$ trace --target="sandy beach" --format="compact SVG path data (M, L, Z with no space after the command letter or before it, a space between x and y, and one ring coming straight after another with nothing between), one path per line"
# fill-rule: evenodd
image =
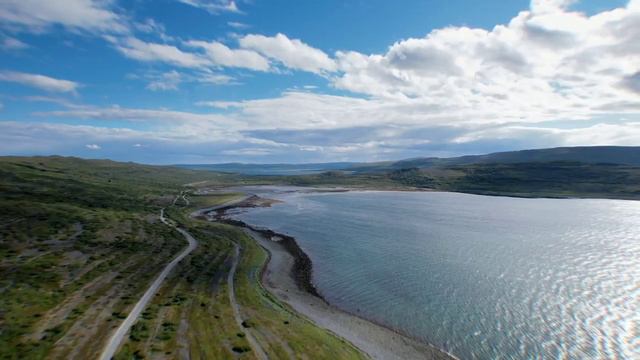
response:
M280 300L290 305L293 309L302 314L321 327L329 330L350 342L374 359L445 359L450 360L455 358L436 348L413 340L388 329L340 310L328 304L322 299L302 289L296 284L295 275L292 270L296 259L287 248L280 243L269 239L260 233L245 227L245 231L270 253L270 259L263 274L262 281L264 286Z

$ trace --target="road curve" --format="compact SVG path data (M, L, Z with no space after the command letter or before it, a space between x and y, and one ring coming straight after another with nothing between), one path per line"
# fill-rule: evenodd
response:
M167 265L154 281L137 303L124 321L120 325L116 332L112 336L102 352L99 360L111 360L117 351L125 336L146 306L158 290L163 281L179 262L196 248L198 243L189 233L182 229L175 226L166 220L164 216L164 207L160 213L160 220L165 224L173 227L183 235L189 243L186 249L185 249Z
M229 300L233 310L235 320L238 326L244 334L252 349L256 357L260 360L267 360L269 359L266 353L260 344L250 331L243 326L243 320L241 315L240 308L235 296L235 291L234 280L237 267L239 261L241 248L239 244L234 243L234 250L232 264L228 274L227 280L229 296ZM192 212L190 217L196 217L205 215L206 213L230 206L236 205L254 196L253 194L248 194L237 199L226 202L220 205L201 209Z
M239 245L235 243L234 248L233 262L229 272L227 281L228 285L229 299L232 306L235 320L238 326L244 334L255 354L258 359L263 360L268 360L268 357L257 340L255 338L243 325L243 321L240 313L240 309L235 297L234 279L237 266L239 260L240 250L241 249Z

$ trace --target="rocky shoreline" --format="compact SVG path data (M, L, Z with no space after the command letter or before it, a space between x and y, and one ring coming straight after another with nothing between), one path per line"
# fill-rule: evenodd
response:
M278 233L270 229L256 227L239 220L228 218L228 210L240 208L250 208L270 205L273 201L252 195L236 203L216 209L208 213L208 219L242 228L270 253L270 258L262 272L261 280L266 287L278 297L322 327L351 342L374 359L417 359L450 360L458 358L429 344L424 344L396 331L336 308L326 301L312 282L313 265L311 259L300 247L294 237ZM283 258L290 257L290 265ZM287 278L294 281L287 286ZM286 276L280 276L286 272Z
M319 298L324 300L312 282L312 272L313 268L311 260L308 256L299 246L294 238L290 236L277 233L269 229L262 229L254 227L244 222L233 219L221 219L220 222L248 229L257 233L269 240L274 241L279 243L292 255L295 260L291 271L291 275L299 288Z

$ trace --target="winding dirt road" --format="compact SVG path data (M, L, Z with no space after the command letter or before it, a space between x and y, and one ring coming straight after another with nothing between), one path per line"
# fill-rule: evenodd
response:
M165 224L172 227L182 234L188 242L188 246L165 267L137 303L127 317L120 325L116 331L112 336L100 355L100 360L111 360L117 351L123 341L125 336L158 290L164 280L180 261L194 250L198 244L197 240L185 230L176 226L164 217L164 207L160 212L160 220ZM239 327L243 331L255 354L260 360L267 360L268 357L256 339L242 324L243 321L240 312L240 308L236 300L235 295L234 278L239 259L241 247L236 243L234 249L233 263L228 275L229 297L234 313L235 319ZM224 207L236 204L247 199L249 196L234 200L223 204L193 212L190 216L197 216ZM183 193L181 193L183 199L187 204L189 203ZM180 195L177 195L173 202L174 205Z
M100 357L101 360L111 360L121 344L125 336L149 302L158 290L164 280L180 261L195 249L199 243L187 232L171 224L164 216L164 207L160 213L160 220L165 224L173 227L183 235L189 243L186 249L185 249L167 265L136 304L125 320L120 325L116 332L114 333L105 347Z
M233 262L228 275L229 299L232 306L235 320L238 326L243 332L257 358L263 360L267 360L268 357L259 343L251 333L244 327L239 305L236 300L235 295L234 279L241 249L239 245L235 243L234 250Z

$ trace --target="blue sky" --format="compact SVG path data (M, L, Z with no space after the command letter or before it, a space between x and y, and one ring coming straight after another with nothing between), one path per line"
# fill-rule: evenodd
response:
M640 0L427 1L390 1L138 0L7 0L0 2L0 155L67 155L155 163L376 161L421 156L449 156L542 147L586 145L640 145Z

